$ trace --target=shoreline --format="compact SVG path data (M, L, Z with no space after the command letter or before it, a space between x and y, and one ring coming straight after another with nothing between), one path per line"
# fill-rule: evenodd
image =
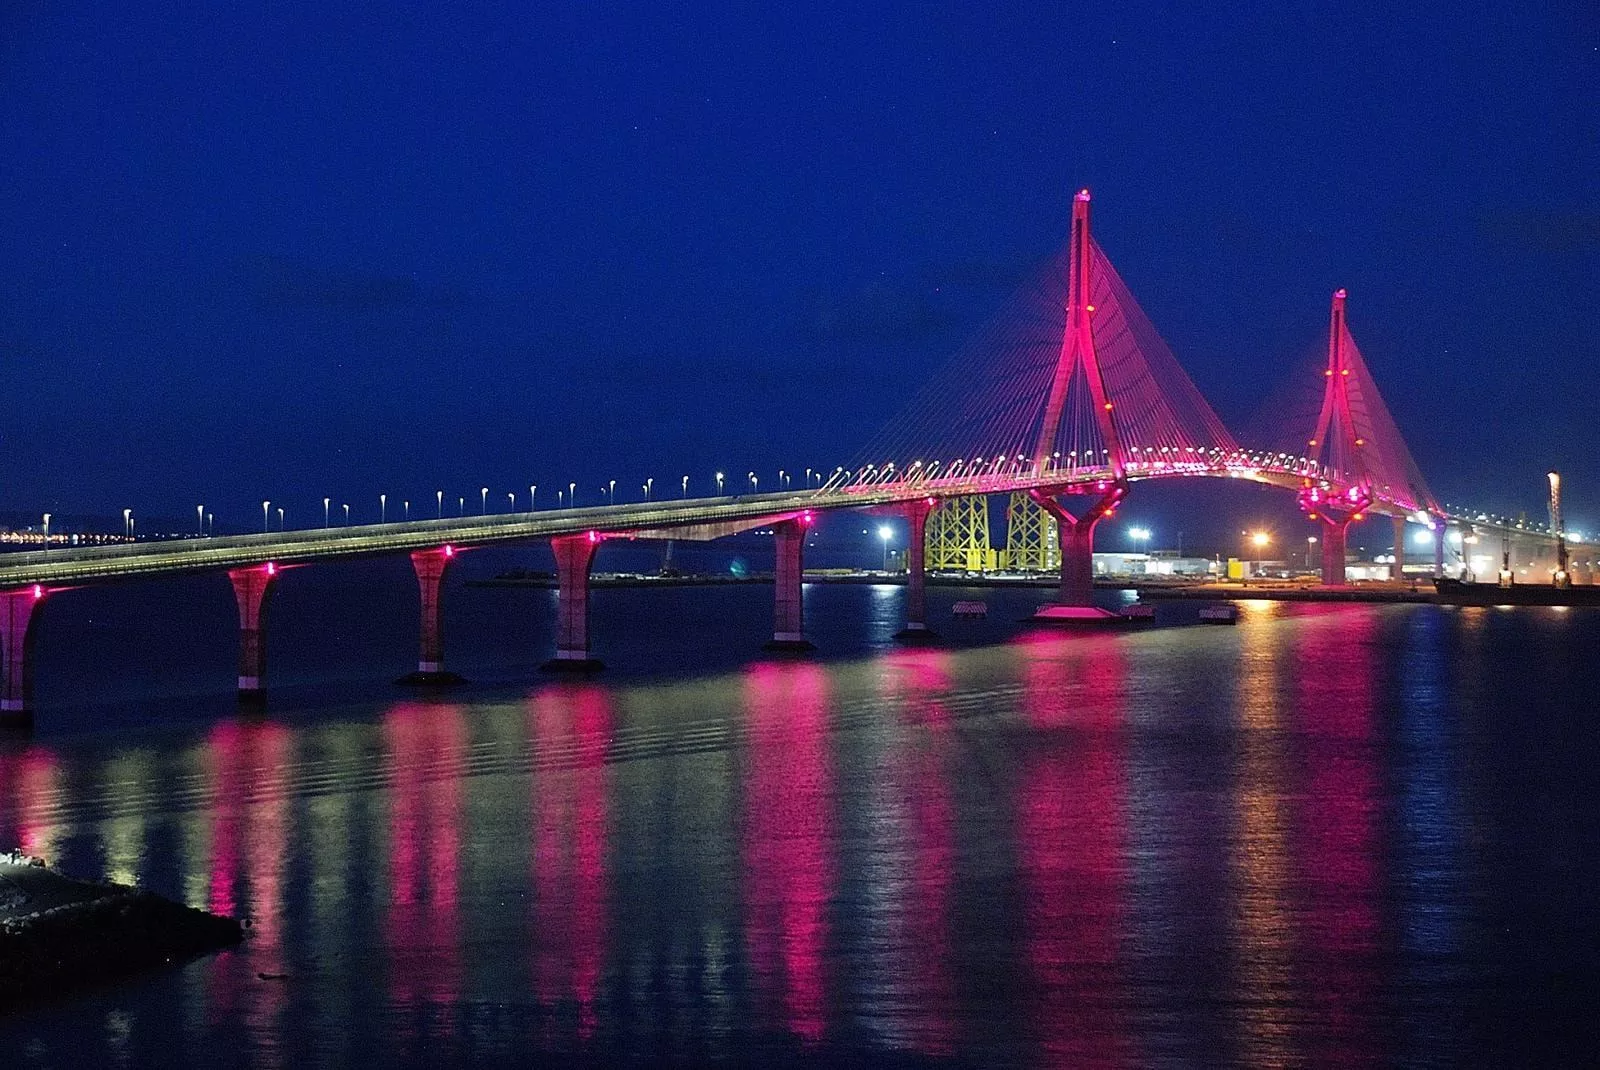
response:
M1600 606L1600 585L1581 585L1559 590L1547 585L1523 584L1504 589L1492 584L1451 584L1437 591L1431 582L1417 585L1373 582L1339 588L1291 584L1254 585L1211 581L1145 583L1131 580L1096 580L1096 590L1132 590L1145 600L1191 600L1214 601L1261 600L1293 602L1348 602L1482 606ZM770 572L744 575L700 574L657 576L629 573L595 573L590 579L590 589L629 589L769 585L774 581ZM930 573L927 577L928 587L1011 589L1026 588L1045 590L1057 587L1058 579L1047 575L961 575ZM905 586L907 579L904 573L815 570L803 574L807 584ZM557 589L554 576L529 575L467 580L466 587Z

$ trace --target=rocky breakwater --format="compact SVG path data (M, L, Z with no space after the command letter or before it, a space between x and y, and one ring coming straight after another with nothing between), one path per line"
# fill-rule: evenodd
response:
M147 969L176 963L238 943L243 935L238 920L198 911L137 888L72 880L24 856L0 852L0 1015L21 1004L62 995Z

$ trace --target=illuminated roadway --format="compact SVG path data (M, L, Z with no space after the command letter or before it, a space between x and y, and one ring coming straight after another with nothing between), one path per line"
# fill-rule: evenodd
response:
M61 586L250 567L271 562L281 566L432 549L447 544L460 548L517 544L594 531L604 538L713 539L806 513L894 505L924 497L945 498L1033 489L1091 486L1110 477L1109 471L1081 471L1028 478L1006 473L970 478L903 479L890 482L826 486L820 489L650 502L369 525L294 530L237 536L170 539L106 546L57 549L0 555L0 589L36 585ZM1194 465L1160 471L1128 471L1129 480L1200 476L1238 478L1297 490L1305 473L1300 469L1278 470L1235 462L1216 466ZM1377 515L1407 515L1399 507L1379 502L1370 511ZM1537 532L1514 530L1518 536L1540 538ZM1490 526L1466 517L1444 519Z

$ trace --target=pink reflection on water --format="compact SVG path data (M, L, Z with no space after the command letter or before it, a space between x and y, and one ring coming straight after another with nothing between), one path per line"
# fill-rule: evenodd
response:
M598 1025L597 1005L607 945L608 878L606 852L609 770L606 761L613 720L608 692L601 687L564 685L541 690L529 703L536 768L533 774L533 983L536 1000L549 1008L569 999L576 1004L578 1037L585 1040L592 1038Z
M950 795L946 757L953 744L950 739L952 719L941 697L950 689L949 654L934 650L911 650L886 659L884 680L888 694L901 700L901 717L908 729L892 759L890 781L902 790L908 818L905 848L908 870L898 914L903 931L898 942L907 959L896 970L905 981L911 1044L918 1050L933 1056L954 1055L957 1037L952 1013L958 998L952 973L950 932L954 890L956 816Z
M53 818L61 776L59 758L49 749L31 744L19 754L0 756L0 807L6 807L14 791L14 842L21 853L53 863L58 861L54 856L61 829ZM6 823L0 822L0 829L4 829Z
M831 779L828 750L827 676L819 666L800 663L757 663L744 670L744 691L749 741L743 828L746 934L757 1012L766 1020L776 1019L809 1044L821 1040L826 1028L826 982L824 960L828 932L826 911L831 885Z
M409 702L396 705L383 716L382 735L391 776L388 832L390 899L384 923L384 937L389 956L389 993L395 1006L413 1008L423 1004L448 1015L460 996L462 978L459 878L462 843L462 780L467 742L465 725L460 707Z
M1377 998L1378 915L1377 911L1378 847L1377 775L1375 765L1373 666L1378 662L1378 609L1366 606L1341 609L1331 620L1300 630L1296 652L1296 727L1307 739L1304 756L1305 781L1295 823L1296 869L1302 883L1300 950L1297 960L1305 971L1301 984L1320 1010L1321 1043L1348 1061L1360 1063L1377 1056L1367 1048L1373 1031L1365 1020Z
M1121 945L1125 935L1129 877L1126 863L1127 815L1123 731L1125 721L1123 652L1117 640L1075 635L1036 636L1016 645L1022 657L1023 712L1033 732L1018 779L1017 841L1024 896L1025 946L1033 1008L1028 1016L1037 1031L1046 1066L1122 1065L1135 1061L1123 1016Z
M221 721L205 739L203 760L214 802L208 901L211 911L246 917L251 926L244 956L232 955L217 959L210 975L211 1008L214 1021L241 1010L248 1027L260 1036L273 1033L288 996L280 984L263 989L250 971L272 975L285 973L283 936L284 880L290 816L285 781L291 760L292 736L283 726L267 722Z

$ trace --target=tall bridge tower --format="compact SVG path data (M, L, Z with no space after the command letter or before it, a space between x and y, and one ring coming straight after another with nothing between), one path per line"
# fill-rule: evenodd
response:
M1127 491L1126 456L1101 367L1091 318L1095 315L1093 266L1095 259L1090 230L1090 192L1084 188L1074 198L1069 254L1066 325L1031 460L1035 473L1046 474L1058 464L1057 442L1072 387L1079 384L1087 393L1087 401L1100 444L1100 460L1108 477L1090 485L1072 484L1065 488L1068 495L1087 496L1086 506L1070 511L1054 488L1033 489L1026 493L1055 523L1061 577L1057 606L1085 610L1093 604L1093 532L1099 521L1111 515ZM1011 512L1011 529L1025 532L1031 525L1014 503Z
M1320 523L1322 531L1322 581L1327 586L1344 586L1348 527L1362 520L1373 503L1373 482L1363 455L1368 441L1357 431L1351 396L1352 365L1345 316L1346 290L1341 288L1333 293L1323 399L1315 430L1307 445L1307 457L1320 461L1322 469L1334 478L1327 480L1304 479L1298 503L1309 518Z

